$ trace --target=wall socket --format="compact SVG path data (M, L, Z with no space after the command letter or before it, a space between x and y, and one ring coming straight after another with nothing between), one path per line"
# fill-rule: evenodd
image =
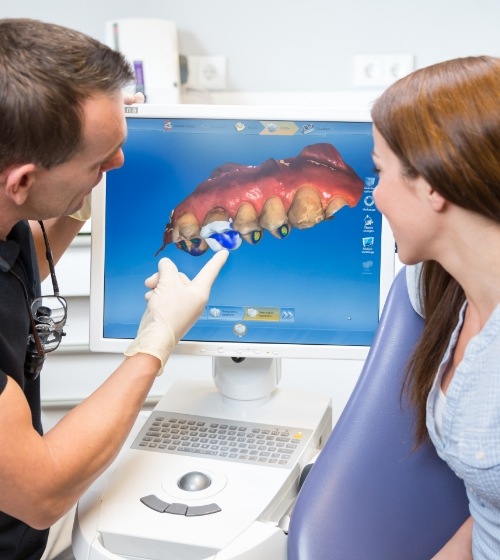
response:
M227 58L223 56L193 56L187 55L187 61L188 73L186 86L189 88L207 90L225 90L226 86Z
M384 88L413 71L415 68L415 59L414 55L408 54L402 54L398 55L356 55L354 58L354 87L379 88Z

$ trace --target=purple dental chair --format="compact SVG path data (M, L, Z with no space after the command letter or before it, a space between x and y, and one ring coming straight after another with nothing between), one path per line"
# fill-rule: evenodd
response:
M423 321L413 309L409 300L404 267L397 275L389 293L374 340L360 377L340 418L320 455L305 480L292 513L288 537L288 560L429 560L455 532L469 515L468 504L463 483L438 456L430 443L413 451L413 414L401 393L406 364L423 327Z

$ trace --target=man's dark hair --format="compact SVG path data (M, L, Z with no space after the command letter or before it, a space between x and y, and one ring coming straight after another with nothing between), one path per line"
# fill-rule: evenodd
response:
M0 171L11 165L33 163L47 168L62 163L71 157L81 142L83 102L94 95L112 95L134 80L132 69L121 54L85 34L57 25L29 19L0 19Z

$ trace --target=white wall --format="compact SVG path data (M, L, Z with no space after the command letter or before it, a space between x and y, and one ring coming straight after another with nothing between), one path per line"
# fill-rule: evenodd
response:
M223 55L228 57L228 91L322 91L353 88L353 56L357 54L415 54L417 68L445 59L474 54L500 55L498 25L500 21L500 0L423 0L408 2L397 0L307 0L252 0L245 3L232 0L90 0L70 3L66 0L0 0L0 17L33 17L73 27L104 41L104 24L106 20L121 17L156 17L174 20L177 24L181 55Z

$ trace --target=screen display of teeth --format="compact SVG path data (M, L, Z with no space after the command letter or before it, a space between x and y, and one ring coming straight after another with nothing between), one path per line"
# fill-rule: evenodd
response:
M210 108L211 114L204 115L200 108L156 108L147 106L130 108L136 112L127 117L128 136L124 147L125 165L107 175L105 192L101 194L103 214L98 220L103 227L102 246L98 252L101 263L102 310L101 341L133 339L144 309L144 279L156 271L158 258L168 257L191 278L221 246L230 249L229 259L216 282L203 314L183 340L201 343L201 352L219 352L222 344L229 356L232 343L239 353L253 352L255 343L282 356L307 356L307 347L370 346L378 322L381 302L382 219L374 204L373 191L376 183L371 156L373 145L370 120L349 120L348 116L315 120L295 117L279 118L272 111L254 108Z

